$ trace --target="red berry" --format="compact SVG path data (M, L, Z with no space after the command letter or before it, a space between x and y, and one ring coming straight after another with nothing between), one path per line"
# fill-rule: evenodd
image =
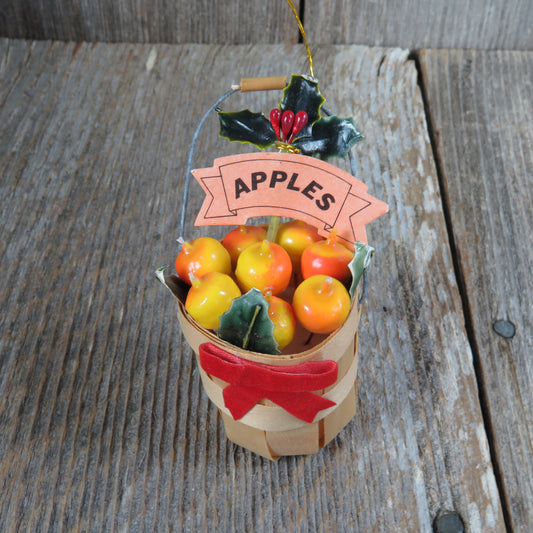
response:
M298 134L307 123L308 121L308 114L304 111L299 111L296 115L294 120L294 124L292 130L292 132L288 140L289 143L291 143L295 135Z
M288 110L283 113L281 119L281 127L283 135L283 141L287 140L288 136L292 129L295 117L293 111Z
M281 139L280 134L280 130L281 116L282 116L281 112L278 108L274 108L270 113L270 121L272 125L278 139Z

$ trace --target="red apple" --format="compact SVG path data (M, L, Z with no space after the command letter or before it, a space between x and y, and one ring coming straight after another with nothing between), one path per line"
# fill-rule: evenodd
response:
M351 278L351 273L348 265L353 258L353 252L343 245L337 242L336 232L334 229L327 239L316 242L307 247L302 253L301 262L301 270L304 279L320 274L333 277L343 283L348 283Z

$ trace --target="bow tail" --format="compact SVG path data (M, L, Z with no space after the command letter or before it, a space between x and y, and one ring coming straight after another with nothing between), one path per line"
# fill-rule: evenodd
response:
M225 405L229 410L236 421L241 418L248 412L262 399L268 399L299 419L309 423L313 421L318 412L322 410L337 405L333 401L310 392L270 391L233 384L224 387L223 394Z
M312 423L318 412L324 409L335 406L335 402L311 392L277 392L269 391L268 398L291 414L299 419L309 423Z
M234 384L230 384L223 389L223 396L225 405L229 410L235 420L242 418L252 407L265 397L265 390Z

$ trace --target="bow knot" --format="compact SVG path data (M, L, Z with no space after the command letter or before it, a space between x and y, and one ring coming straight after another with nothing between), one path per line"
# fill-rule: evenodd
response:
M276 366L252 362L238 357L211 343L202 343L199 348L200 364L204 371L221 379L230 384L223 389L224 404L230 411L235 420L242 418L248 411L262 399L269 399L299 419L311 423L319 411L337 405L333 401L312 392L325 388L336 381L338 369L335 361L312 361L290 366Z

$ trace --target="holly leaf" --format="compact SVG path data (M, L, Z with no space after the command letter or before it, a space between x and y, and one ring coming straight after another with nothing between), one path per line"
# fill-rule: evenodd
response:
M308 123L302 130L300 135L305 136L310 135L312 124L320 118L320 108L325 101L318 87L318 83L315 79L308 76L300 75L292 75L289 85L284 89L282 99L279 106L282 112L289 110L295 114L301 111L305 111L308 116Z
M220 318L220 325L216 332L220 338L232 344L248 350L269 354L279 354L278 345L273 335L274 325L268 314L268 303L259 289L253 288L243 295L234 299L229 309Z
M349 268L352 274L352 282L349 290L351 298L353 298L360 279L366 269L369 265L375 249L360 241L356 241L354 244L354 256L352 260L349 264Z
M253 144L259 148L264 149L272 145L276 140L276 134L269 120L265 117L263 113L254 113L247 109L236 112L228 112L218 111L218 115L220 124L220 136L224 137L232 141L247 142Z
M334 157L345 157L348 152L354 144L360 141L365 137L357 130L351 118L343 119L336 116L331 116L322 118L313 124L310 136L300 136L293 141L293 145L300 149L301 153L305 155L317 155L323 159Z

